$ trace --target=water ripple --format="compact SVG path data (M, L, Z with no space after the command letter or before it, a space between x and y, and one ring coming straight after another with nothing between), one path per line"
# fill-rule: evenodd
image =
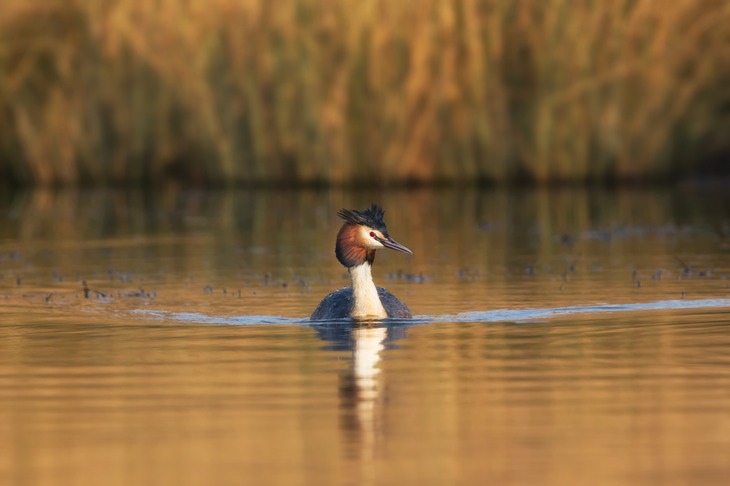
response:
M527 322L547 319L569 315L580 314L644 311L657 310L674 310L730 307L730 299L707 299L691 300L677 299L631 304L610 304L575 306L552 308L507 310L477 311L461 313L455 315L433 316L426 317L431 321L446 322L497 322L506 321Z
M416 325L434 322L467 322L471 323L488 322L529 322L577 314L588 314L599 313L679 310L690 309L721 308L730 307L730 299L703 299L693 300L677 299L631 304L612 304L575 306L550 308L478 311L473 311L450 315L430 315L418 316L406 321L391 319L383 320L390 324L401 323L411 325ZM350 321L340 320L315 323L305 318L290 318L278 316L260 315L228 316L217 316L200 313L151 310L135 310L131 312L151 319L182 322L227 325L259 325L266 324L289 325L329 325Z
M189 323L220 324L223 325L247 325L278 324L282 325L289 324L306 324L311 321L298 318L288 318L279 316L257 315L235 316L214 316L201 313L187 312L177 312L139 309L131 311L132 313L145 316L152 319L168 321L175 321Z

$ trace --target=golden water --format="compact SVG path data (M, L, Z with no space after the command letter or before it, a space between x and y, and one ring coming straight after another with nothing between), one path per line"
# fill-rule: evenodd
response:
M253 192L194 193L170 190L152 194L109 192L12 194L0 198L0 485L111 484L723 484L730 473L730 224L727 195L704 191L533 191ZM347 283L333 255L337 208L366 206L375 201L384 205L391 235L415 251L413 256L379 251L374 276L410 306L417 319L358 327L334 323L311 325L305 318L325 294Z

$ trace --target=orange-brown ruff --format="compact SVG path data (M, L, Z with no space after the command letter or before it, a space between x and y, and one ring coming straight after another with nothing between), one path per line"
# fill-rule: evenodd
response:
M383 219L384 211L378 206L374 205L369 209L361 211L341 209L338 214L345 222L337 234L335 252L338 261L347 268L353 285L333 292L323 299L311 316L311 320L320 320L350 318L354 319L411 318L412 314L406 305L384 288L376 287L372 279L371 269L377 249L387 248L406 253L412 253L409 249L393 240L389 235Z

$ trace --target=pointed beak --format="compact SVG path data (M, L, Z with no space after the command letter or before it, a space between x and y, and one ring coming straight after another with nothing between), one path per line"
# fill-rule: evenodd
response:
M378 240L381 244L387 248L401 252L411 254L413 254L411 250L397 242L388 236L387 238L378 238Z

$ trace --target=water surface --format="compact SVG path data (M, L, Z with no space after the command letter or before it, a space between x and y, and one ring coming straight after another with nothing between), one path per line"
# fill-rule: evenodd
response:
M723 484L730 471L730 307L730 198L719 192L638 190L309 192L251 191L200 193L170 189L156 194L129 192L41 192L6 194L0 200L0 476L1 484L455 484ZM348 282L333 253L339 207L365 207L374 201L384 205L391 235L415 251L413 256L378 251L373 276L410 306L417 318L358 326L338 322L311 324L306 317L324 295Z

